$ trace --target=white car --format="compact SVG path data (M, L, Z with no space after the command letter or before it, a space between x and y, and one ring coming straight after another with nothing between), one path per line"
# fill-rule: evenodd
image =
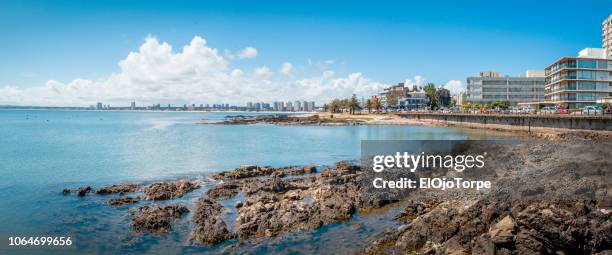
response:
M520 109L520 112L526 114L530 114L535 112L535 109L531 107L524 107Z
M582 111L583 114L588 114L586 115L593 114L602 114L603 111L601 107L597 106L585 106Z
M543 107L540 111L540 113L545 114L552 114L556 113L556 109L555 107L547 106L548 107Z

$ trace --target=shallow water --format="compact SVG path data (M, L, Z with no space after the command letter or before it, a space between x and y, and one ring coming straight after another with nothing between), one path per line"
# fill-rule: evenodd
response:
M244 164L255 164L276 166L313 164L318 166L331 165L340 160L355 160L359 158L360 141L368 139L385 140L408 139L429 140L494 139L497 134L471 130L414 126L286 126L264 125L232 126L195 124L203 119L218 120L234 113L73 111L45 110L0 110L0 201L0 234L14 235L53 234L74 236L77 252L147 253L190 252L216 251L236 241L230 241L218 247L194 247L186 245L190 221L188 216L177 221L168 235L134 235L130 229L126 210L148 203L144 202L117 208L106 205L109 196L87 196L81 199L73 195L63 196L60 192L62 188L89 185L95 188L103 185L127 182L149 183L158 180L182 178L203 179L211 172L229 170ZM240 245L258 253L274 252L283 247L298 252L318 252L336 246L333 242L357 242L366 234L339 234L360 220L357 215L355 222L333 224L314 231L289 234L280 238L262 241L257 245ZM211 183L172 202L181 202L193 209L193 203ZM366 231L377 232L366 223L362 223ZM340 235L342 239L328 239Z

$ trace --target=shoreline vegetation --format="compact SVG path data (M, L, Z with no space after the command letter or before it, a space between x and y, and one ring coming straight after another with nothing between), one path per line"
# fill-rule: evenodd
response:
M608 180L600 177L612 163L612 141L577 135L562 140L537 138L523 140L517 145L499 145L490 150L508 161L496 162L493 182L498 188L483 196L475 196L469 193L437 194L420 191L400 200L387 200L375 193L365 191L363 180L365 171L359 165L343 162L321 170L314 166L296 166L276 167L247 165L228 171L211 174L208 181L176 180L145 185L132 183L111 185L95 190L88 186L75 189L63 189L64 196L73 193L84 198L91 195L108 196L108 204L117 208L130 207L128 213L134 233L166 234L178 218L189 217L191 224L188 244L213 247L233 238L240 240L221 248L221 252L230 253L240 251L244 241L263 240L289 232L313 230L334 222L350 222L355 214L364 215L391 207L404 208L390 221L397 227L377 233L375 242L367 243L351 253L368 254L412 253L425 254L441 253L504 254L560 253L569 254L592 254L609 252L612 245L612 203L608 200L562 198L558 199L541 199L513 198L502 191L521 185L526 194L543 194L563 197L567 194L595 194L609 199ZM201 192L191 212L183 202L171 202L189 192ZM222 200L234 200L233 206L223 206ZM228 211L235 211L235 218L229 219L225 216ZM396 120L378 119L369 121L388 123ZM152 202L138 207L141 200L148 200ZM203 188L207 182L214 184L208 189ZM588 163L583 162L585 157L591 158Z

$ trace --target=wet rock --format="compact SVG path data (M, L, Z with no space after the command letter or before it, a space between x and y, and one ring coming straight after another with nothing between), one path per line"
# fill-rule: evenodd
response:
M202 197L198 200L193 217L193 223L195 226L190 233L189 240L201 244L214 245L228 239L232 238L231 234L228 230L225 222L221 219L221 214L224 208L216 201L206 197Z
M139 197L120 197L118 198L112 198L108 200L108 204L112 206L121 206L127 204L136 203L140 201L142 199Z
M67 188L63 188L65 189L62 189L62 194L65 195L69 194L71 191L71 190Z
M213 187L206 192L207 196L213 199L229 199L233 197L239 193L240 189L240 183L234 182L228 182L220 184L219 184Z
M303 166L305 167L297 168L290 168L281 170L282 173L296 176L307 174L311 174L316 173L316 167L314 166Z
M298 230L313 229L332 222L349 220L356 211L369 205L361 196L360 185L356 174L361 168L343 162L339 168L326 169L321 176L308 176L300 178L283 179L279 178L255 179L243 187L245 202L238 210L238 215L236 221L236 236L242 238L274 236L281 232ZM288 167L283 169L296 169Z
M184 180L178 180L180 181L166 182L154 183L145 188L144 192L146 200L164 200L176 198L181 197L185 194L191 191L200 187L200 185L196 183Z
M271 174L276 170L272 167L264 166L246 165L235 169L231 171L218 173L211 176L214 179L241 179L254 177L261 176L266 176Z
M244 202L237 202L235 206L238 210L235 236L241 238L261 237L274 236L281 232L305 229L313 229L332 222L349 220L355 212L360 209L375 208L386 203L381 199L360 192L360 182L358 178L361 168L346 162L340 162L335 167L324 170L320 176L312 175L295 178L280 178L287 175L295 176L316 173L316 168L312 166L299 167L291 166L276 168L252 166L244 166L228 172L218 174L213 177L227 181L216 186L207 192L208 197L203 202L206 214L217 210L215 204L207 200L230 198L239 192L244 194ZM211 243L216 242L223 238L214 239L215 236L224 236L223 227L218 227L218 234L195 238L198 242ZM199 233L202 231L192 231L192 233ZM209 226L214 224L203 222Z
M93 189L89 186L84 186L86 187L81 187L77 188L77 190L75 192L77 196L85 196L86 194L91 192L92 190Z
M110 194L117 193L121 194L134 192L139 191L142 186L137 184L133 184L129 183L131 184L117 184L109 186L103 187L97 190L96 193L101 195L106 194Z
M312 166L297 167L293 166L289 166L278 168L274 168L269 166L265 166L245 165L230 171L218 173L211 176L214 179L236 180L241 179L264 176L269 176L275 178L281 178L289 175L300 176L298 175L311 174L316 173L316 167Z
M166 232L171 229L171 225L174 220L189 212L188 208L182 205L176 204L172 204L164 206L154 205L145 205L129 212L129 214L133 217L131 225L136 232L142 232L161 233Z
M315 166L306 166L302 168L303 173L308 174L312 174L317 172L317 170Z

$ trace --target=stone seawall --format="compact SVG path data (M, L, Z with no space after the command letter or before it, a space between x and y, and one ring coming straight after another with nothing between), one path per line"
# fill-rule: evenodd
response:
M425 121L441 122L450 125L459 125L469 127L480 127L498 129L532 131L532 129L540 129L544 128L559 129L591 130L612 131L612 115L600 116L586 116L564 115L515 115L493 114L450 114L428 113L405 113L399 115L404 118Z

